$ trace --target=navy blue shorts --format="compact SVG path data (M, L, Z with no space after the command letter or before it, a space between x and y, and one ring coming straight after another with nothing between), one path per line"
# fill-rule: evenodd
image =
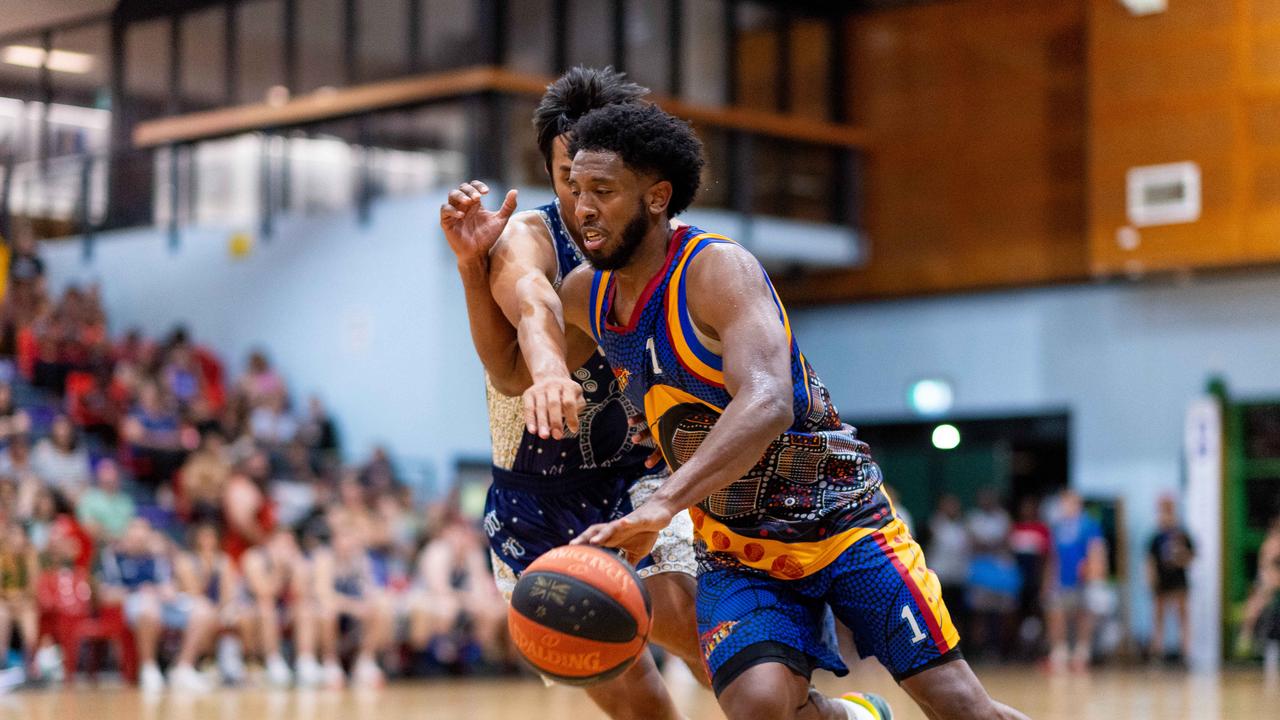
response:
M591 525L618 519L633 510L629 489L647 473L641 465L637 468L616 468L582 471L570 477L530 476L494 468L494 479L487 496L483 524L493 555L517 574L521 573L538 557L552 549L566 544ZM647 557L636 566L640 571L652 564L652 557Z
M782 580L712 554L707 557L698 575L697 616L702 651L717 695L748 668L767 662L780 662L806 678L818 667L843 675L848 672L835 644L831 614L852 630L861 657L875 656L899 682L926 669L960 658L958 647L959 638L942 601L938 579L926 568L922 551L901 522L895 519L887 526L857 541L827 566L798 580Z

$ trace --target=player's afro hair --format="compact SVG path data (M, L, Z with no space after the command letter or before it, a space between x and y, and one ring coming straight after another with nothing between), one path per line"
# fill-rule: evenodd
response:
M701 142L687 123L648 103L635 103L624 105L613 105L591 111L580 119L573 130L569 151L572 156L582 150L616 153L631 170L641 173L651 173L671 183L673 190L668 206L668 215L673 217L684 211L693 202L699 188L704 161Z
M610 105L636 102L649 93L649 89L626 80L626 75L608 66L602 69L576 66L548 86L535 112L533 121L537 136L537 143L549 172L555 139L570 131L578 119L592 110Z

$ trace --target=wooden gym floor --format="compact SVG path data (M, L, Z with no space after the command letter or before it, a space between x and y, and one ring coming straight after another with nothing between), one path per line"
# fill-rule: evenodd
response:
M312 691L220 690L204 697L174 696L145 697L132 688L77 688L21 692L0 697L0 720L391 720L426 720L458 718L462 720L584 720L602 717L579 691L566 688L546 689L533 680L438 680L395 683L380 691ZM1209 678L1173 672L1136 670L1100 671L1091 674L1050 677L1034 669L979 669L979 674L995 696L1040 720L1273 720L1280 718L1280 687L1266 683L1259 672L1237 671ZM817 680L820 687L832 693L858 688L884 693L894 704L897 720L923 720L923 716L879 668L863 664L842 681L825 674ZM677 698L692 720L721 719L711 694L692 687Z

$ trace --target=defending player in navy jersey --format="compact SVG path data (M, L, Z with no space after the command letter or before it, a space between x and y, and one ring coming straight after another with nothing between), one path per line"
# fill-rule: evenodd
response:
M624 548L630 557L643 557L673 514L692 507L700 565L697 611L702 648L720 704L729 718L845 718L847 701L822 697L808 686L813 668L848 672L823 631L827 606L853 631L861 655L875 655L931 718L1019 719L1025 716L992 700L959 654L957 634L918 545L893 511L868 448L841 419L823 385L793 336L785 310L759 262L731 239L688 226L672 227L670 220L694 200L703 164L701 145L688 125L651 105L633 104L595 109L575 125L570 185L589 266L576 269L560 286L565 327L557 317L520 335L530 368L547 367L588 336L599 344L633 402L644 404L646 419L674 473L650 499L627 516L591 527L574 541ZM525 397L528 428L550 435L576 408L557 397L556 384L535 378Z
M441 208L441 223L462 276L474 345L487 371L494 479L487 499L484 527L490 539L495 578L508 598L518 576L538 555L570 541L591 524L623 516L654 492L666 475L665 466L650 467L646 462L655 448L630 433L629 418L641 410L627 399L606 361L588 340L579 350L585 359L570 371L561 363L555 392L582 409L568 422L569 431L540 436L525 431L520 396L531 380L517 349L518 334L527 322L544 323L542 313L560 314L556 291L566 274L583 262L567 182L570 165L565 137L576 119L590 110L610 104L635 102L648 92L611 70L575 68L550 86L534 117L539 143L557 200L528 212L515 213L517 192L512 189L497 212L485 210L480 199L489 191L482 182L463 183ZM637 567L654 602L653 640L685 661L706 682L697 643L693 609L695 561L693 555L691 521L677 514L661 531L662 537ZM588 688L588 693L612 718L679 716L647 652L640 662L618 679Z

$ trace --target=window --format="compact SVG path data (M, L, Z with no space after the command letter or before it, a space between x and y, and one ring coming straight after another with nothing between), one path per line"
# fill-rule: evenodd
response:
M407 0L358 0L357 15L357 55L361 82L381 80L402 76L408 71L408 22L409 4Z
M626 42L626 68L630 79L659 93L669 94L674 90L669 87L670 61L673 52L671 31L669 24L670 3L650 0L628 0L625 6L626 10L625 38Z
M284 58L284 32L283 3L278 0L253 0L240 2L236 7L236 32L237 38L236 59L236 96L233 101L240 103L260 103L266 101L270 88L285 85Z
M180 83L184 111L207 109L224 105L226 96L225 10L221 7L215 7L184 15L181 21L181 46L182 57Z

